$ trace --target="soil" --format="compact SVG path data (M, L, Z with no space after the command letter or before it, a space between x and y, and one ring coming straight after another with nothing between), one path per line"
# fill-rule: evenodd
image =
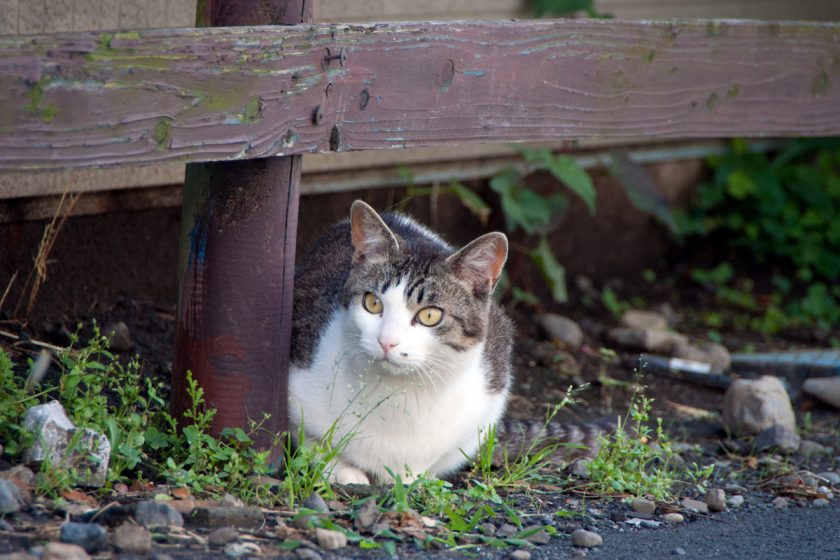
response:
M533 558L556 558L583 554L569 543L568 533L582 526L604 536L604 546L586 553L603 558L672 558L682 554L690 558L736 558L740 557L829 559L840 557L840 499L835 496L826 507L815 507L812 499L819 494L803 482L808 474L840 470L840 412L809 398L799 398L795 403L798 418L809 417L801 432L802 437L825 446L828 452L805 457L797 453L789 456L750 452L748 442L733 442L723 431L715 414L720 408L724 391L634 368L637 354L604 352L604 331L617 323L584 281L572 282L572 302L559 311L577 320L585 332L585 343L575 350L541 339L533 321L534 309L518 308L512 312L519 328L515 361L516 381L508 412L512 417L541 419L548 407L562 399L568 385L577 386L576 405L561 410L560 420L586 420L608 418L624 414L635 386L643 385L648 396L653 398L654 414L663 420L684 461L717 465L710 485L745 496L745 506L717 514L687 515L686 523L639 529L625 523L630 508L622 500L551 491L519 497L518 504L526 521L556 527L558 534L548 545L529 548ZM146 373L168 382L171 372L176 311L171 307L123 299L112 305L100 306L74 319L52 318L28 325L22 332L19 323L0 322L0 329L52 344L66 345L77 321L83 325L82 338L94 318L103 327L121 321L130 327L131 350L122 355L140 354ZM662 280L649 282L633 277L607 282L622 298L634 301L640 307L662 309L673 316L675 329L702 340L708 338L708 329L698 320L707 310L732 315L715 301L714 296L686 279L691 265L663 265L654 272ZM769 338L753 332L723 327L718 334L730 351L819 347L840 333L815 330L789 333ZM29 548L42 540L38 528L61 521L47 506L8 519L21 530L0 541L0 553ZM201 546L155 544L155 551L174 557L223 557L222 552ZM324 555L331 558L382 556L382 551L364 551L354 548ZM398 556L453 557L451 552L417 552L413 547L401 544ZM0 344L19 353L38 350L31 343L6 340ZM507 558L511 549L494 550L485 548L472 551L480 557ZM782 512L770 503L779 495L791 497L791 506ZM659 511L681 511L674 503L660 505ZM700 497L694 488L684 488L683 496ZM573 513L572 517L557 517L559 509ZM789 472L799 478L779 478ZM105 496L105 502L120 496Z

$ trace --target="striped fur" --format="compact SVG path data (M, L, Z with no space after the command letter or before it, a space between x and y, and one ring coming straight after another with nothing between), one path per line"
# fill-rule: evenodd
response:
M496 430L497 445L494 451L494 464L499 465L503 463L506 454L509 460L513 460L532 446L534 452L549 446L558 445L550 457L551 461L557 463L568 463L581 458L594 457L599 449L599 438L615 430L616 426L615 421L579 422L561 422L553 421L547 424L543 421L531 420L520 420L504 418L497 423Z

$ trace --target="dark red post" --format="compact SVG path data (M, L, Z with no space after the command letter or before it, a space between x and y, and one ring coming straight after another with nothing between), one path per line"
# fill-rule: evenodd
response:
M274 435L286 429L287 409L287 388L300 172L300 155L244 161L188 164L182 215L180 258L180 278L175 358L172 382L172 414L180 420L189 403L185 373L190 370L204 390L207 406L217 409L213 427L217 434L223 427L248 427L248 420L261 420L264 412L272 415L255 441L259 447L268 448ZM198 0L197 21L199 26L218 26L304 23L312 19L312 0Z

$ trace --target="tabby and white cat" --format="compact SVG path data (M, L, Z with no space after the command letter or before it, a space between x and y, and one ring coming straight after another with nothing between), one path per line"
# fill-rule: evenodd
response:
M335 425L334 442L353 433L330 475L338 483L365 483L390 480L386 467L408 481L419 475L442 476L459 469L479 448L479 432L499 420L504 412L511 384L512 323L491 297L507 257L508 241L502 233L487 233L457 252L433 232L399 213L380 216L362 200L352 204L350 220L335 225L305 255L296 269L289 406L293 434L302 423L307 438L320 438Z

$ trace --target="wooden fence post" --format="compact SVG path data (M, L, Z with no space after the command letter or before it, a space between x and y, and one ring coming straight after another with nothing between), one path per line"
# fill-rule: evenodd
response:
M286 429L288 373L301 155L232 162L192 163L187 165L181 229L176 351L172 381L172 414L181 421L190 404L185 375L190 371L203 389L207 406L218 410L213 425L215 434L225 427L247 428L249 420L261 421L265 412L271 415L256 438L256 445L264 449L272 445L273 435ZM296 24L312 21L312 0L198 0L197 21L199 26L219 26L276 24ZM273 458L281 451L275 448Z

